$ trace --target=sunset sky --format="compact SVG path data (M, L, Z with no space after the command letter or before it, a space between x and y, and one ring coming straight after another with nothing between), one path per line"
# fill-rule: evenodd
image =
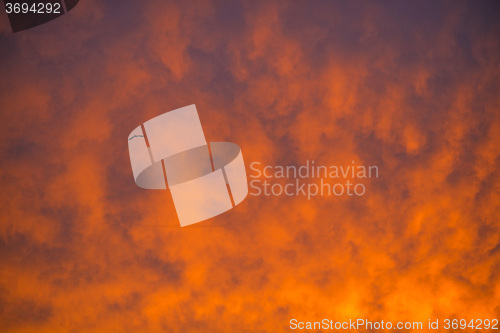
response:
M417 1L245 1L83 0L70 12L44 25L13 34L1 4L0 29L0 332L239 332L292 332L288 321L346 320L360 318L376 321L420 321L452 319L500 319L500 4L495 1ZM378 165L379 177L365 180L365 196L320 197L249 196L235 208L214 218L181 229L169 191L140 189L133 180L126 138L134 128L159 114L196 103L207 141L228 141L240 145L249 176L252 161L267 165L302 165L311 160L323 165Z

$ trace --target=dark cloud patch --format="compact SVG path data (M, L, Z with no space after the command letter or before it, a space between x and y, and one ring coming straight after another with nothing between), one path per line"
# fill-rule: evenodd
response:
M321 1L263 2L101 2L87 0L56 21L19 34L0 33L1 188L0 265L1 314L8 331L17 331L25 326L43 332L58 328L68 331L154 331L281 332L290 315L313 319L320 315L339 319L360 317L411 321L466 312L498 317L498 169L498 65L499 55L497 7L494 3L399 2L379 3ZM191 227L180 229L168 191L145 191L134 185L125 138L135 126L162 113L194 102L198 107L208 140L227 140L241 145L246 164L256 161L271 165L302 165L309 159L321 164L348 165L352 162L379 167L380 177L366 182L367 195L359 198L333 197L250 197L230 212Z
M30 327L35 327L39 325L43 325L48 322L53 315L53 307L49 304L41 304L29 299L27 300L18 300L13 303L9 303L4 300L0 300L1 316L1 327L4 329L12 330Z

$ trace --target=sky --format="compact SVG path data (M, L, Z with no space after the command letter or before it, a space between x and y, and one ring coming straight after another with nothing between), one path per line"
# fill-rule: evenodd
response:
M499 319L500 313L500 6L494 1L345 2L337 1L112 1L82 0L71 12L49 23L13 35L5 13L0 16L0 329L4 332L288 332L290 319L302 321L365 319L373 321L420 321L452 319ZM143 190L134 184L127 144L130 131L158 114L196 103L207 141L230 141L240 145L249 175L252 161L267 165L300 165L312 160L323 165L378 165L379 178L367 180L364 196L319 197L250 196L230 212L181 229L169 191Z

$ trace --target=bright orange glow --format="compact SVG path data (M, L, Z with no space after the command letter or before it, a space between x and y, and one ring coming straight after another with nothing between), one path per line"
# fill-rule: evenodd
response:
M313 1L268 2L116 1L83 0L68 15L36 28L13 35L2 12L0 17L0 332L290 332L289 319L302 321L364 319L375 321L424 321L431 319L500 319L500 62L498 6L482 3L367 3L362 6L349 2ZM304 164L308 159L324 165L378 165L381 175L366 182L367 193L361 197L279 197L251 196L229 212L199 224L180 229L169 191L144 191L134 184L127 148L127 135L137 126L163 112L196 103L207 140L228 141L240 145L247 166L255 160L265 165Z

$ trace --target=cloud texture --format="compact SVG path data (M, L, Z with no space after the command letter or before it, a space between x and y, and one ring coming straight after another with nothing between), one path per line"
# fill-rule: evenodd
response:
M494 2L441 2L233 1L229 2L109 1L82 0L73 11L43 26L12 35L5 15L0 15L0 259L0 328L5 332L287 332L290 319L308 320L361 318L389 321L425 321L429 318L500 318L500 38L499 6ZM236 142L242 149L245 161L274 165L301 164L310 159L322 164L350 165L379 165L380 177L367 183L367 195L353 198L249 197L233 210L219 217L181 229L168 191L144 191L134 184L127 149L127 136L133 128L160 113L196 103L207 140Z

